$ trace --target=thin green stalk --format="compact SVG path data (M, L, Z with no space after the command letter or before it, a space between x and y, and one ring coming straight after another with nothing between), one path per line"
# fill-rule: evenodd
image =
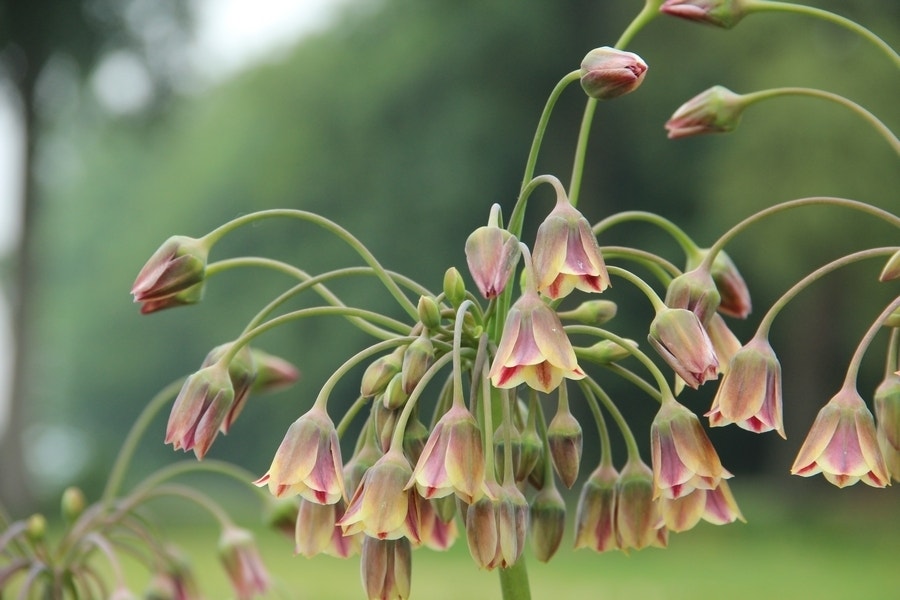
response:
M897 247L887 247L863 250L842 257L826 264L807 275L797 282L772 304L760 322L754 337L763 339L767 337L774 320L781 310L801 292L811 284L834 270L865 259L881 256L891 255L897 251Z
M831 101L848 108L857 114L874 127L877 132L888 142L896 154L900 154L900 141L886 125L872 113L863 107L841 95L813 88L795 87L780 87L744 94L742 98L746 106L771 98L781 96L807 96Z
M871 325L857 347L852 357L847 370L843 386L846 389L851 387L855 390L859 371L861 363L866 351L881 328L885 320L896 310L900 307L900 296L898 296L888 305Z
M619 267L609 265L607 268L608 273L622 278L630 282L642 292L647 298L656 312L657 312L667 307L664 302L659 296L650 286L639 277L628 271Z
M593 378L587 377L582 380L587 384L600 400L613 418L622 433L625 442L628 460L640 460L640 456L639 447L635 437L622 413L608 395Z
M161 468L143 480L139 486L135 488L134 494L138 496L158 486L164 482L182 475L186 473L197 472L216 473L230 477L245 485L264 500L269 498L268 493L252 484L257 477L249 471L241 467L227 462L210 459L201 462L190 460L181 461Z
M697 244L679 227L671 221L657 214L645 211L624 211L614 214L600 221L593 226L592 230L595 236L616 225L630 221L644 221L655 225L662 229L672 237L682 249L689 260L700 254L701 250Z
M843 27L861 36L876 46L892 61L895 66L900 67L900 55L887 43L878 36L866 28L849 19L826 10L811 6L783 2L763 0L759 0L748 3L745 10L748 14L754 12L788 12L813 16Z
M427 385L434 376L448 363L452 361L452 353L447 353L436 360L423 375L421 379L411 393L405 404L401 413L397 419L390 445L390 449L402 449L404 436L407 422L419 398Z
M612 446L608 427L599 406L596 396L590 386L582 380L579 385L588 403L589 408L595 421L597 427L600 444L600 464L611 466L613 462L612 459Z
M184 378L180 378L165 387L151 399L141 412L138 418L133 424L117 456L101 496L101 503L107 511L119 491L125 474L138 445L147 428L161 409L173 400L183 385Z
M221 237L239 227L262 219L280 217L294 218L310 222L319 226L334 234L357 252L360 256L374 271L378 278L398 303L414 320L418 320L417 306L408 298L364 244L338 224L316 213L294 209L271 209L252 213L238 217L222 225L205 235L202 239L211 245L218 241Z
M852 209L872 215L900 229L900 217L889 212L866 203L848 199L833 197L809 197L783 202L763 209L753 214L736 224L722 235L709 249L700 268L710 269L717 253L723 249L731 240L749 226L774 214L798 207L816 205L833 205Z
M645 268L653 274L662 285L667 286L671 280L681 274L681 270L671 262L650 252L627 247L615 246L605 246L601 247L601 255L606 259L614 259L618 258L630 260L640 265Z

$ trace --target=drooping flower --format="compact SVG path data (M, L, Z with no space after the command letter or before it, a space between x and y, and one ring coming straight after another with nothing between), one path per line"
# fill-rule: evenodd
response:
M405 488L412 475L412 468L400 450L391 449L366 471L343 516L338 522L346 536L363 531L368 536L384 540L407 537L415 543L419 543L419 520L416 503L413 497L414 493Z
M705 381L717 378L718 361L709 336L695 314L687 309L677 308L666 308L659 311L651 323L648 338L649 342L660 355L687 384L696 390Z
M366 536L363 542L360 563L361 577L367 598L379 600L404 600L410 598L411 580L411 545L409 540L403 538L395 540L383 540Z
M637 54L609 47L602 47L590 51L581 62L581 85L587 95L595 99L608 100L631 92L640 86L648 68L646 63Z
M269 587L269 578L251 533L244 529L233 526L228 526L222 532L219 543L219 556L239 600L248 600L259 594L265 594Z
M680 498L695 489L715 489L722 479L726 479L732 476L722 465L697 416L670 396L664 398L661 407L651 425L651 446L655 497Z
M323 504L332 504L346 497L342 467L342 458L336 430L332 421L323 408L314 406L290 426L276 453L268 472L254 483L259 486L266 485L274 496L300 495L308 501Z
M299 379L301 373L293 364L279 357L250 346L253 364L256 368L257 375L249 391L254 394L278 391L291 385Z
M663 497L659 499L661 513L668 529L674 532L681 532L691 529L702 519L716 525L728 524L737 520L745 521L727 483L723 478L714 490L695 489L686 495L676 499Z
M875 390L874 401L877 440L885 461L886 468L895 481L900 481L900 373L889 372L884 379Z
M415 485L420 495L426 498L438 498L455 493L460 499L470 505L481 495L485 469L485 461L480 430L474 417L463 405L453 405L441 418L432 430L410 479L408 486Z
M185 236L172 236L155 252L139 272L131 291L135 302L145 304L141 311L146 313L181 304L190 303L199 299L202 294L202 289L194 287L204 281L209 247L206 241ZM173 301L165 301L192 288L191 293Z
M142 301L140 310L141 314L149 314L171 308L190 305L199 303L202 299L205 291L205 282L200 282L171 295L156 299Z
M482 296L488 299L494 298L504 290L521 256L521 251L518 240L513 234L499 226L500 205L494 204L491 209L488 226L479 227L469 236L465 245L465 253L470 272Z
M257 375L257 370L251 350L248 346L244 345L238 351L228 364L228 372L231 379L234 396L231 406L220 426L220 432L227 434L231 426L243 408ZM234 342L219 345L208 353L201 366L206 367L214 364L224 357Z
M735 93L722 86L713 86L689 100L678 108L665 125L669 139L674 139L703 134L729 132L735 129L739 123L746 104L743 96Z
M552 299L564 298L575 288L588 292L601 292L609 286L609 276L596 239L587 220L568 200L564 193L558 193L555 207L539 227L534 245L534 272L538 291Z
M455 518L455 499L448 496L441 499L426 499L416 494L412 494L417 504L417 512L419 519L419 539L421 544L433 550L442 551L449 549L455 541L458 535ZM447 516L441 513L447 505L454 510ZM451 503L447 504L448 499Z
M536 558L542 562L548 562L557 551L561 543L565 528L566 520L566 503L555 485L549 485L535 494L530 505L530 520L531 546Z
M748 12L745 8L746 0L666 0L660 8L660 12L680 18L723 28L730 28L736 25Z
M616 546L626 552L630 547L639 550L649 546L665 548L668 541L668 531L660 514L658 502L655 498L653 471L640 460L630 458L620 473L615 492L615 530L617 538Z
M740 341L730 328L721 315L717 313L712 316L704 328L709 336L718 364L717 372L721 375L728 372L732 358L743 347Z
M710 270L710 274L719 293L719 300L718 311L726 315L743 319L750 314L752 307L749 289L733 261L724 250L719 250L714 257ZM694 269L700 265L709 252L709 249L702 249L697 253L689 257L686 270Z
M188 451L193 450L198 459L202 459L208 451L233 405L234 392L227 366L216 363L199 370L187 378L171 409L166 431L165 444L172 443L174 449Z
M591 474L583 485L576 510L575 548L590 548L598 552L619 549L615 524L616 506L616 492L618 485L619 474L612 465L601 463Z
M884 487L891 482L877 440L874 419L854 386L850 385L842 388L819 412L806 439L800 449L791 470L792 474L806 477L822 473L828 481L839 487L846 487L860 481L874 487Z
M576 481L579 472L583 441L583 433L579 422L572 414L569 408L564 382L560 388L560 398L557 412L547 427L546 436L553 465L563 484L569 489Z
M758 433L773 430L785 439L782 413L781 366L767 338L763 337L754 337L731 358L728 370L719 386L707 416L711 426L725 426L733 423L744 429Z
M466 514L466 532L470 553L477 564L484 569L504 568L516 564L524 547L528 520L528 504L521 492L513 485L500 486L494 482L486 482L484 495L474 503L468 506Z
M345 506L342 499L333 504L321 504L301 498L294 531L295 553L310 557L320 554L324 554L340 558L346 558L358 552L362 543L363 534L344 535L342 530L337 523L344 513Z
M697 267L682 274L672 280L669 284L666 291L665 303L668 308L689 310L696 315L701 324L705 325L716 312L720 304L720 294L709 270Z
M556 313L542 301L536 291L528 288L509 311L490 372L491 383L498 388L512 388L524 382L534 389L548 393L557 388L564 377L571 379L582 379L585 375L579 367L571 344Z

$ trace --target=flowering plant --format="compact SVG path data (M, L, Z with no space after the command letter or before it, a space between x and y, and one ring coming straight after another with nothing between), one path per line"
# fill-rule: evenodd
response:
M153 494L174 494L205 505L222 522L222 560L240 599L266 591L269 579L247 531L236 527L220 507L200 491L164 482L186 468L222 470L259 486L273 512L273 523L292 530L298 554L361 555L362 583L368 598L406 598L410 595L412 550L421 546L444 550L463 534L477 567L499 570L504 598L529 597L522 553L529 537L537 559L549 562L561 544L568 509L556 482L572 489L582 472L583 430L570 405L578 401L588 406L598 432L600 459L583 483L574 515L576 546L602 551L665 547L670 533L688 530L702 520L721 525L743 519L724 467L698 416L677 398L702 386L719 385L707 416L711 427L733 425L758 433L774 431L784 438L781 367L768 337L775 317L799 292L833 271L870 258L884 262L879 279L887 286L900 279L900 246L866 248L827 263L800 280L768 309L750 340L740 342L726 319L747 319L752 309L749 288L724 247L750 226L784 211L827 205L868 215L899 230L900 216L868 203L836 197L809 197L772 204L741 221L705 248L667 218L640 211L618 212L592 224L578 208L591 120L602 103L634 92L650 74L644 59L624 49L645 25L662 13L728 29L755 11L798 12L846 27L873 44L898 68L900 55L868 30L840 16L812 7L762 0L649 0L613 46L594 49L554 87L536 129L517 200L504 219L504 206L490 205L487 223L465 238L466 267L449 265L438 290L386 269L358 239L331 219L303 210L277 209L243 215L200 237L172 236L139 272L131 291L143 314L200 302L208 279L240 264L275 269L294 277L297 283L267 303L235 339L212 350L197 372L165 389L146 409L150 416L173 400L164 442L203 458L220 433L227 433L250 395L293 382L298 371L288 363L256 348L265 333L299 319L330 316L345 319L375 340L342 363L321 387L311 409L289 426L266 474L254 477L212 461L163 470L120 498L121 476L150 417L142 417L127 441L101 502L87 510L74 490L66 503L72 521L68 560L43 583L60 592L86 597L103 585L84 564L87 548L97 548L115 562L114 527L131 527L152 538L130 518L135 507ZM875 318L852 357L842 388L820 411L790 471L803 477L819 473L839 488L859 482L882 488L900 475L900 295ZM247 257L208 262L216 243L236 228L269 218L298 220L327 230L349 245L365 265L312 274L278 260ZM900 141L878 118L858 104L822 89L783 88L740 94L716 85L680 106L665 125L670 139L734 130L748 106L779 95L800 95L836 102L859 114L900 156ZM568 188L553 174L536 174L537 157L557 99L577 80L588 97ZM31 520L14 523L0 539L0 549L17 556L0 581L27 572L24 588L37 586L44 572L34 567L41 553L42 523ZM672 235L684 250L684 266L637 247L603 247L604 232L634 220L650 222ZM609 377L621 377L659 406L649 430L651 455L642 457L634 430L606 389ZM632 286L645 296L653 315L645 325L646 347L615 330L617 306L608 296L613 285ZM395 315L347 305L327 286L332 279L375 276L395 301ZM873 397L874 416L856 387L862 357L882 328L890 329L884 380ZM164 547L152 544L156 572L172 598L195 598L187 573ZM530 197L541 186L552 188L556 201L529 244L523 232ZM337 383L348 376L360 380L358 397L349 406L331 397ZM284 302L308 291L320 296L322 304L277 314ZM626 461L615 465L608 418L626 441ZM345 438L352 422L363 423L354 444ZM113 583L118 597L127 597L124 580ZM635 265L652 275L646 280L626 266Z

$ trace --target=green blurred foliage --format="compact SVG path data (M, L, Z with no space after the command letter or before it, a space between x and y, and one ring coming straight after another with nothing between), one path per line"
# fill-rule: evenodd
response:
M462 245L469 232L486 221L491 202L500 202L507 216L515 199L534 127L549 91L593 46L612 45L641 3L528 0L437 1L387 0L375 8L348 13L332 30L304 39L286 59L251 70L215 88L179 99L165 112L130 118L105 115L86 94L70 118L58 121L44 139L44 214L40 224L39 349L30 367L33 426L63 425L81 433L77 441L89 456L87 470L76 475L88 486L101 482L129 425L158 388L198 367L209 348L234 338L259 308L293 283L277 273L237 270L211 280L202 305L141 317L127 292L142 263L170 234L201 235L236 215L277 207L303 208L335 219L367 245L382 263L438 291L446 267L466 268ZM810 195L840 195L899 210L897 158L870 127L845 109L810 98L780 98L751 107L735 134L668 142L661 126L676 107L708 86L720 83L738 92L788 85L818 87L847 95L897 126L897 73L878 50L835 26L794 15L754 15L729 32L663 17L650 24L630 45L651 67L639 92L599 106L589 150L580 208L592 222L622 209L652 210L673 219L705 246L738 220L772 203ZM786 366L786 411L791 439L787 444L734 431L716 432L726 465L739 472L773 464L783 478L816 410L833 393L856 341L891 292L860 284L878 273L875 265L829 279L806 294L804 308L787 311L773 338ZM866 245L896 243L896 234L869 218L832 210L805 209L752 228L728 249L755 292L755 315L734 327L746 339L770 302L804 273L843 252ZM228 437L218 440L210 453L263 473L289 424L308 408L326 377L368 340L337 318L290 325L260 340L260 347L296 362L304 376L289 392L253 398ZM228 236L213 252L213 260L241 254L280 257L312 273L362 262L344 244L306 222L270 222L248 227ZM567 180L585 96L575 84L559 100L537 168ZM600 244L629 244L665 253L675 263L683 262L671 240L647 224L613 230ZM888 41L900 39L896 8L835 3L831 7L868 24ZM374 280L338 281L333 288L346 303L399 313ZM609 296L621 303L623 329L642 342L648 305L618 282ZM145 440L138 469L174 460L162 443L165 415L160 415ZM360 373L354 371L334 392L334 415L356 398ZM623 404L636 405L639 437L652 414L653 404L625 387ZM526 242L551 205L543 190L531 202ZM703 413L709 389L684 400ZM865 374L869 392L878 379L878 356ZM802 375L799 385L790 383L792 367Z

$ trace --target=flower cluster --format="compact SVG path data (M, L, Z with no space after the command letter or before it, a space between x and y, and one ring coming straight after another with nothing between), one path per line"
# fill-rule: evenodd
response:
M500 205L491 206L487 224L470 233L464 246L469 278L450 265L438 291L385 269L352 234L324 217L296 209L245 214L200 238L176 236L166 241L141 270L131 291L143 314L200 301L208 274L227 271L206 265L213 244L233 229L268 217L291 218L324 228L355 249L366 266L355 272L375 277L396 302L398 317L348 305L324 285L331 272L314 277L282 265L301 281L259 312L235 339L214 349L181 387L170 413L164 441L203 459L219 433L228 433L251 394L295 381L298 372L289 363L256 349L257 337L294 320L338 314L377 340L345 361L322 385L312 405L289 426L267 472L254 482L270 492L274 526L292 534L299 555L361 556L363 586L369 598L409 598L413 550L422 546L443 551L464 535L474 564L483 569L509 569L521 560L529 538L536 558L548 562L560 547L567 520L566 502L558 487L581 487L574 516L574 546L599 551L666 547L670 534L690 529L702 520L719 525L742 519L726 470L698 415L678 398L703 386L718 386L706 415L709 427L735 426L756 433L774 431L784 438L781 366L768 337L774 319L795 295L831 272L868 258L886 261L880 279L885 288L900 279L899 248L866 248L827 263L798 281L764 314L754 335L744 343L731 330L729 319L748 319L752 305L749 288L724 248L736 234L771 215L808 206L829 205L864 213L900 229L900 217L865 203L832 197L803 198L769 206L738 223L709 246L700 246L670 220L637 211L611 215L593 223L577 205L584 153L578 152L572 186L567 190L553 174L533 174L538 149L554 102L547 103L517 201L505 223ZM821 409L790 471L801 476L820 474L840 488L860 482L883 488L900 477L900 296L876 318L851 359L842 389ZM594 49L554 90L554 98L577 79L589 99L577 147L582 150L596 104L637 90L649 67L638 55L621 49L649 18L644 10L616 46ZM678 108L666 125L670 139L735 129L747 105L787 93L836 99L827 92L791 87L739 95L717 85ZM246 531L225 523L221 546L222 560L240 598L267 590L268 578ZM746 15L781 3L728 0L666 0L659 12L722 27L733 27ZM632 220L648 220L679 242L685 257L675 262L639 248L600 246L608 229ZM649 430L649 463L605 382L619 375L658 408ZM615 332L617 303L610 298L613 280L642 293L653 312L637 342ZM861 359L880 329L891 329L886 375L873 396L874 416L856 386ZM531 239L524 234L524 215L533 192L544 184L555 190L555 200ZM319 292L324 304L271 316L282 301L308 290ZM347 377L359 382L359 395L349 407L330 400L337 383ZM599 461L588 476L580 479L585 443L597 442ZM607 418L611 419L625 443L626 459L615 464ZM177 590L185 581L166 570L159 583ZM655 276L648 282L626 267L633 261ZM584 422L593 421L598 435L584 434ZM898 151L897 138L879 129Z

